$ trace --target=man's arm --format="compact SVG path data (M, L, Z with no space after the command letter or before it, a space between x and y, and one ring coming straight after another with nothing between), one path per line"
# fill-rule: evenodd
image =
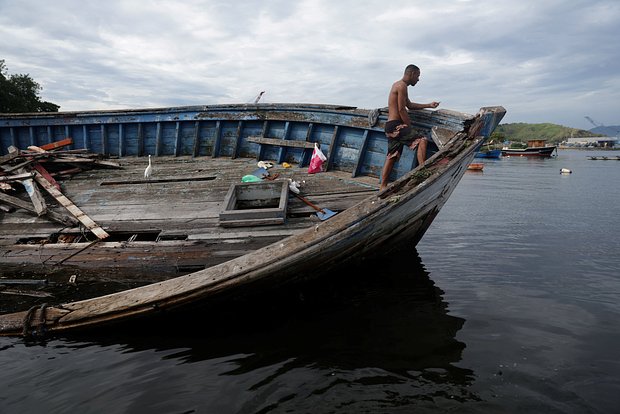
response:
M419 103L415 103L408 100L406 106L408 109L415 110L429 108L436 108L439 104L439 102L434 101L429 103L423 104Z

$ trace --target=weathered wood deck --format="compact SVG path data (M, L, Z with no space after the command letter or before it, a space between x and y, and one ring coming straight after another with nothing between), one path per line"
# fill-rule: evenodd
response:
M82 272L81 278L98 278L97 270L103 267L119 270L118 279L139 279L151 282L218 264L280 240L319 222L314 210L295 197L289 197L286 223L277 225L225 228L219 225L219 214L226 194L232 182L241 182L241 177L257 169L256 159L234 159L203 157L154 157L152 182L145 182L143 174L147 162L145 158L123 158L119 160L123 169L102 169L86 171L61 181L63 193L99 225L111 234L110 238L98 242L96 249L85 247L96 238L91 234L81 237L79 244L84 250L74 256L76 243L50 243L49 234L63 234L74 235L80 232L74 228L66 228L45 218L37 218L20 211L4 214L0 228L0 239L3 246L13 245L13 249L1 259L3 264L0 276L10 276L17 270L24 268L23 262L33 261L42 268L55 266L60 262L65 266L78 265L93 272ZM269 171L272 176L279 174L277 180L293 179L300 182L302 194L315 204L338 212L353 205L378 190L378 179L366 176L352 178L349 173L334 171L308 175L306 167L285 168L275 163Z

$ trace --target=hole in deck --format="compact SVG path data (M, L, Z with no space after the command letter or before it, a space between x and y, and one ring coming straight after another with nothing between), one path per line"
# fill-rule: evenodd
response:
M108 231L109 237L103 240L105 242L146 242L187 240L188 236L184 234L164 235L160 235L160 230L151 230L153 231L127 232L118 232ZM41 244L60 244L83 243L88 243L93 241L97 238L91 234L75 233L54 233L46 237L32 237L22 238L17 241L17 244L24 244L28 245Z
M233 183L230 187L223 204L223 209L220 213L219 218L219 224L224 227L268 225L277 224L283 224L286 218L286 213L288 202L288 183L284 181L249 183Z

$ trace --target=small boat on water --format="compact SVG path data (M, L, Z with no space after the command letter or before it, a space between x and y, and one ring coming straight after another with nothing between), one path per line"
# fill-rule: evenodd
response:
M587 158L591 160L620 160L620 156L609 156L611 157L605 156L588 156Z
M482 171L484 167L484 163L470 163L467 169L471 171Z
M502 156L516 156L539 157L549 157L553 156L554 151L557 151L557 146L546 145L544 140L528 140L527 147L523 149L519 149L504 147L501 151Z
M502 154L502 150L500 149L494 149L492 150L486 150L480 151L476 153L475 158L487 158L496 159L500 158Z
M344 106L301 104L255 104L199 106L155 109L24 114L0 114L0 178L15 190L0 191L0 204L10 207L0 210L0 295L20 293L6 286L37 285L33 300L22 309L3 307L0 317L0 335L29 335L89 328L192 306L248 289L258 293L264 288L323 276L346 262L386 252L405 243L416 246L460 180L475 155L506 113L503 107L484 107L475 115L445 110L410 112L415 126L426 130L432 138L424 165L418 165L415 151L406 150L394 166L391 185L379 192L378 183L388 144L383 129L388 116L386 110L367 110ZM321 173L309 174L307 169L317 146L326 155ZM58 286L68 295L60 299L43 288ZM85 159L98 165L103 169L85 169ZM258 183L241 182L248 175L260 178ZM67 169L81 171L63 180ZM91 290L89 281L103 282ZM92 157L91 152L107 159Z
M483 158L496 159L500 158L502 154L502 150L500 149L493 149L491 150L482 150L477 152L475 156L475 158Z

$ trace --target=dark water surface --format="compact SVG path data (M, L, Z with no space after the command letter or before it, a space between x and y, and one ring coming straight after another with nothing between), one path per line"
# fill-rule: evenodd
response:
M32 342L14 338L0 338L0 413L385 413L446 411L464 413L620 413L620 243L618 218L620 195L620 161L591 161L585 157L610 153L561 150L557 159L533 160L518 158L485 161L484 173L467 173L417 249L385 261L370 260L343 270L320 283L285 289L261 297L234 301L229 306L203 310L193 321L173 320L128 327L118 330ZM560 167L574 170L571 175L559 175Z

